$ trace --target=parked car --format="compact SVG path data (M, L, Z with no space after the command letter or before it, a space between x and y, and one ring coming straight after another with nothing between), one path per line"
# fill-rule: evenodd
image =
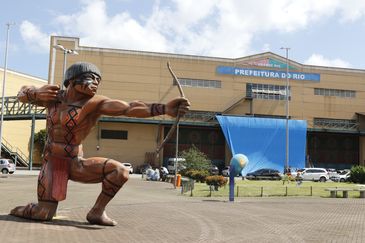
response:
M16 169L15 165L11 160L7 159L0 159L0 170L2 174L8 174L8 173L12 174L14 173Z
M129 169L129 174L132 174L133 172L133 165L132 167L131 163L122 163L125 167Z
M228 177L229 176L230 166L225 166L223 170L222 171L222 175Z
M175 164L176 158L169 158L167 164L167 168L170 174L174 174L175 172ZM186 168L183 164L186 160L183 158L177 158L178 169L177 172L178 172Z
M209 168L209 173L212 175L218 175L219 174L219 170L217 166L215 165L211 165L210 170Z
M260 169L253 172L247 173L246 178L247 179L258 179L256 180L262 179L277 180L281 180L283 175L277 170L276 169L262 168L264 169Z
M337 176L338 174L337 170L332 168L326 168L327 171L330 179L332 177L334 176Z
M330 177L331 180L337 182L345 182L349 179L350 175L350 170L344 170L342 171L336 175Z
M326 182L328 179L329 181L329 174L326 169L322 168L307 168L300 174L300 178L305 181L315 181Z

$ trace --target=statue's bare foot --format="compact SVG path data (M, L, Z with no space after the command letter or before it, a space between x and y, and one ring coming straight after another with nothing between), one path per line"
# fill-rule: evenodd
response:
M24 218L24 214L25 208L28 206L19 206L17 207L16 207L10 211L10 215L11 215Z
M28 219L43 220L51 220L56 211L58 202L42 202L37 204L35 203L29 203L28 205L24 206L19 206L15 208L10 211L10 215Z
M108 217L105 211L104 210L100 213L96 212L98 211L92 209L87 215L87 219L90 224L104 225L107 226L113 226L117 225L117 222Z
M10 215L11 215L19 217L28 219L32 219L33 218L32 216L37 206L37 204L31 203L27 204L29 205L23 206L19 206L15 208L10 211Z

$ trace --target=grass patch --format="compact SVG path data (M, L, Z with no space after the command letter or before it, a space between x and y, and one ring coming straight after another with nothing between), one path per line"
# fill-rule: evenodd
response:
M324 189L329 188L349 188L356 189L360 186L356 185L358 184L334 182L328 181L323 183L319 182L304 181L300 186L295 182L287 182L283 185L283 181L267 181L243 180L239 178L235 178L235 197L260 197L283 196L302 196L325 197L330 197L330 193ZM197 197L229 197L229 183L215 192L213 188L211 189L206 183L195 183L193 191L192 191L192 196ZM359 197L359 192L355 191L349 191L349 197ZM189 196L190 196L191 192L189 191L183 194ZM338 192L338 197L342 197L342 193Z

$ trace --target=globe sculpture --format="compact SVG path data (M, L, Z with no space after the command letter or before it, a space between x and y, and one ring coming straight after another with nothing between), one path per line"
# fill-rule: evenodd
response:
M234 201L234 184L235 176L240 174L244 167L248 164L249 160L248 159L245 155L241 154L235 154L232 158L230 162L230 171L229 190L229 201Z
M232 174L236 175L240 174L243 168L247 165L249 161L247 157L243 154L235 154L232 158L230 162L230 165L231 169L230 173L234 173Z

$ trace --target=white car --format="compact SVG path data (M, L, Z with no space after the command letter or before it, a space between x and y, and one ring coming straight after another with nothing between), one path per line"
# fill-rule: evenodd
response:
M15 165L11 160L7 159L0 159L0 170L2 174L8 174L8 173L12 174L14 173L16 169Z
M345 182L349 179L350 175L350 170L343 170L342 172L338 173L338 174L331 177L329 178L333 181L338 182Z
M129 168L129 174L132 174L133 172L133 166L129 163L122 163L128 170Z
M167 164L167 168L170 174L174 174L175 172L175 164L176 158L169 158ZM183 158L177 158L178 169L177 172L181 171L181 170L185 169L185 166L182 164L186 162L187 161Z
M229 176L230 166L225 166L223 170L222 171L222 175L226 177L228 177Z
M322 168L307 168L298 176L304 181L315 181L326 182L328 179L329 181L329 174L326 169Z

